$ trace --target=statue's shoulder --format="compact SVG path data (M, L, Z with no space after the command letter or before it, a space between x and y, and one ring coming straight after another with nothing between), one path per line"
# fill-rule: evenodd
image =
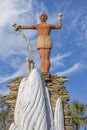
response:
M52 25L48 23L45 25L50 28L53 26L54 25Z
M42 25L39 24L36 24L35 27L37 28Z
M50 27L52 25L48 23L46 24Z

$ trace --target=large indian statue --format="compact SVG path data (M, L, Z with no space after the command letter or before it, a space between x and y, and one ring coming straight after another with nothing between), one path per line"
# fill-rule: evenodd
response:
M62 27L62 21L61 19L62 13L59 13L58 16L58 24L56 25L48 24L46 21L48 17L46 13L42 12L44 13L41 13L39 17L41 22L38 24L33 25L29 26L30 25L23 26L17 25L16 27L16 31L20 29L36 29L38 33L38 37L36 42L36 46L38 50L41 60L41 69L42 73L49 73L50 65L50 57L49 59L50 55L50 51L52 48L52 41L50 37L50 33L52 29L61 29Z

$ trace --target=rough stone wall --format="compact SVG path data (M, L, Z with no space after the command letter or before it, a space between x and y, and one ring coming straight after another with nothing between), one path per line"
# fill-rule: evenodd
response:
M68 93L64 85L64 81L65 82L69 80L65 77L59 77L55 75L51 75L43 74L42 76L45 81L49 91L50 95L50 99L52 107L53 113L54 114L56 102L58 97L61 98L63 104L64 116L65 130L72 130L72 120L70 116L69 102L68 104L69 98Z
M64 85L64 82L68 81L67 80L67 78L65 77L59 77L54 75L50 75L44 74L42 76L44 80L45 81L47 86L50 93L50 99L52 107L53 113L54 113L56 101L59 96L62 99L63 103L64 113L65 129L66 130L72 130L71 125L72 127L72 122L70 116L69 103L68 105L69 98L68 93ZM9 104L10 108L11 115L10 116L8 119L9 123L7 126L7 130L8 130L8 129L10 125L13 121L15 119L13 119L15 107L16 99L19 85L23 77L19 77L9 83L7 86L10 87L10 92L8 96L7 97L7 101L5 101Z
M6 86L10 88L10 91L8 95L7 94L6 103L9 105L10 109L10 114L8 120L9 124L8 122L7 127L6 129L8 130L10 125L14 120L13 116L14 118L14 113L16 101L17 94L19 86L20 83L23 77L17 77L17 78L11 81L11 82Z

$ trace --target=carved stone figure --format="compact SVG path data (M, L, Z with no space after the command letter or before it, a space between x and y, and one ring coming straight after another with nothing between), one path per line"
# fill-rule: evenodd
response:
M52 41L50 37L50 33L52 29L61 29L62 27L62 21L61 19L62 13L59 13L58 16L58 24L56 25L48 24L46 21L48 17L46 13L42 12L44 13L41 13L39 17L41 22L38 24L33 25L29 26L19 26L21 25L16 26L15 30L17 31L19 29L36 29L38 34L38 37L36 42L36 46L38 50L41 60L41 69L42 73L49 73L50 65L50 51L52 47Z

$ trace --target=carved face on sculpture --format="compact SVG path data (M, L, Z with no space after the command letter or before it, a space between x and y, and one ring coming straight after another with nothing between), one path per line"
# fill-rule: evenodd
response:
M46 13L42 12L44 13L41 13L39 17L41 22L46 22L47 18L47 17Z

